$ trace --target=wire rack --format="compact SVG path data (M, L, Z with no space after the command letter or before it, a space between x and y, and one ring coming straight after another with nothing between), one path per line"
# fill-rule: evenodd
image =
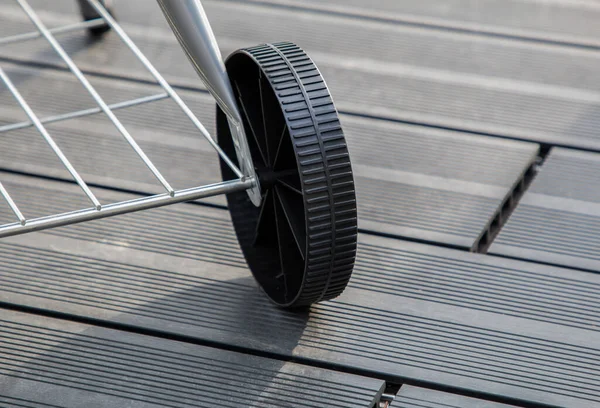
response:
M250 188L254 185L254 180L243 173L222 150L199 120L105 8L98 0L87 0L99 17L90 20L49 29L41 20L26 0L15 0L37 29L32 32L0 38L0 46L8 44L25 42L43 37L58 55L96 103L96 107L45 117L38 117L14 84L4 70L0 66L0 79L30 120L1 126L0 133L34 126L91 202L90 207L74 211L35 218L29 218L21 211L0 181L0 193L16 217L16 222L0 225L0 237L9 236L142 210ZM45 124L93 115L104 113L157 180L166 189L164 193L121 202L101 203L53 139ZM172 99L235 174L237 179L201 186L179 190L175 190L149 158L115 114L116 110L154 102L168 98ZM113 104L107 104L57 40L55 35L104 26L109 26L151 74L164 91L153 95L124 101Z

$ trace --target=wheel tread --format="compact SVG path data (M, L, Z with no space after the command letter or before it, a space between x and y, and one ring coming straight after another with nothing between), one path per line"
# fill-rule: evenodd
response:
M270 43L242 50L256 60L273 88L282 108L297 157L306 213L306 228L308 241L304 284L300 294L292 306L305 306L314 302L338 296L344 289L351 275L356 254L357 219L355 189L347 146L336 109L326 84L310 57L298 46L289 42Z

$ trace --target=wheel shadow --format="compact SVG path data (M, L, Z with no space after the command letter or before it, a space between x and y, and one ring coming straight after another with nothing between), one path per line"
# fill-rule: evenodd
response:
M306 376L305 368L267 357L292 355L306 327L309 317L309 310L288 311L271 304L255 284L251 276L228 280L202 279L200 284L191 285L128 308L119 307L119 312L111 312L112 305L131 299L127 285L113 284L114 293L97 294L94 288L89 288L89 301L79 300L86 290L84 286L77 286L77 270L64 270L64 276L70 276L72 288L52 296L74 302L100 305L104 308L95 317L105 314L104 323L128 327L127 332L93 326L67 334L60 332L61 328L73 323L55 320L56 330L37 329L23 337L20 355L8 359L24 361L7 377L0 371L0 395L19 395L43 403L53 403L61 407L93 406L106 407L121 405L127 401L127 406L145 406L150 403L159 406L246 406L288 406L298 384L292 383L294 375ZM44 259L39 259L40 269L44 263Z

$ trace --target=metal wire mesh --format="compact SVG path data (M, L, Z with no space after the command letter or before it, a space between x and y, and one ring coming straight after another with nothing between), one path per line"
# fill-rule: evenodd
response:
M17 219L15 223L0 225L0 237L12 235L64 225L191 200L213 195L251 188L254 181L244 175L241 171L221 149L192 111L144 55L136 45L98 0L87 0L90 6L95 9L99 17L91 20L49 29L26 0L16 0L36 29L32 32L0 38L0 46L43 38L60 57L71 72L96 103L96 107L39 118L3 69L0 66L0 79L30 120L0 126L0 133L30 127L35 127L87 197L93 207L70 212L29 219L20 210L4 186L0 182L0 193L11 209ZM97 114L104 113L126 141L166 191L165 193L122 202L103 204L97 199L86 183L62 151L44 125L50 123ZM199 132L217 152L221 158L232 170L239 179L181 190L175 190L156 167L115 114L115 110L151 103L167 98L172 99L185 114ZM107 104L56 38L54 34L60 34L102 26L108 24L113 31L152 75L164 91L153 95L124 101L112 104Z

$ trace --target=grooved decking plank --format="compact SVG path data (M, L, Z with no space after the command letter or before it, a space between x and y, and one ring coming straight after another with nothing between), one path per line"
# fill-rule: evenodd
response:
M210 407L224 404L244 406L287 407L325 407L335 400L347 407L371 408L385 386L383 381L200 346L108 329L35 315L3 310L0 320L0 402L5 406L36 407L156 407Z
M182 205L7 239L0 242L0 300L6 303L35 307L234 346L377 376L397 382L408 380L530 402L569 407L595 407L600 401L599 364L600 276L512 260L383 238L361 235L356 270L347 291L335 301L322 303L305 312L291 312L276 308L260 293L245 267L225 210L188 205ZM55 201L64 196L72 186L56 183L63 194L38 194ZM97 191L100 198L123 196L118 193Z
M359 19L363 18L424 26L435 28L465 31L475 31L480 34L486 34L541 41L563 43L577 46L600 47L599 37L600 31L596 23L600 17L600 7L592 2L571 2L567 1L535 2L524 0L492 0L475 2L471 0L428 0L416 2L409 0L376 0L366 3L360 0L244 0L254 3L313 10L317 12L348 15Z
M495 139L467 134L342 115L341 119L351 155L357 188L360 228L389 234L469 248L473 246L513 187L535 159L538 149L537 144ZM187 188L220 181L217 157L213 150L171 100L167 100L116 111L117 115L169 182L176 188ZM103 115L50 124L47 128L87 182L149 193L162 193L163 189L132 150ZM22 92L28 96L33 109L42 117L95 106L70 74L55 71L6 66L6 70ZM71 180L70 176L34 128L4 133L0 141L1 168ZM92 77L91 81L110 103L141 97L159 92L159 88L148 85ZM214 136L214 102L207 94L187 91L181 94ZM14 122L20 111L7 92L0 95L0 122ZM204 201L225 205L224 198L220 195Z
M237 48L267 41L291 40L305 48L317 63L329 85L340 110L360 115L367 115L561 145L600 149L600 139L595 131L600 125L597 112L600 108L600 96L597 79L600 56L595 51L482 36L381 23L301 11L232 3L208 2L207 9L224 55ZM124 27L162 72L179 84L198 87L200 82L166 25L156 6L142 7L124 6L121 12ZM102 42L90 46L85 36L78 33L63 37L63 42L84 69L134 77L150 78L115 36L109 36ZM56 62L56 58L43 43L30 43L27 48L9 45L3 48L2 55L19 59ZM4 6L2 26L5 33L22 30L26 18L14 6ZM53 5L55 11L44 12L44 18L55 25L76 20L77 14L59 13L60 8ZM378 38L376 42L364 39Z
M600 272L600 189L600 154L557 148L553 148L531 186L490 248L490 253Z
M482 400L480 399L469 397L407 385L403 385L397 395L392 406L399 408L413 408L417 407L422 408L511 408L515 406Z

